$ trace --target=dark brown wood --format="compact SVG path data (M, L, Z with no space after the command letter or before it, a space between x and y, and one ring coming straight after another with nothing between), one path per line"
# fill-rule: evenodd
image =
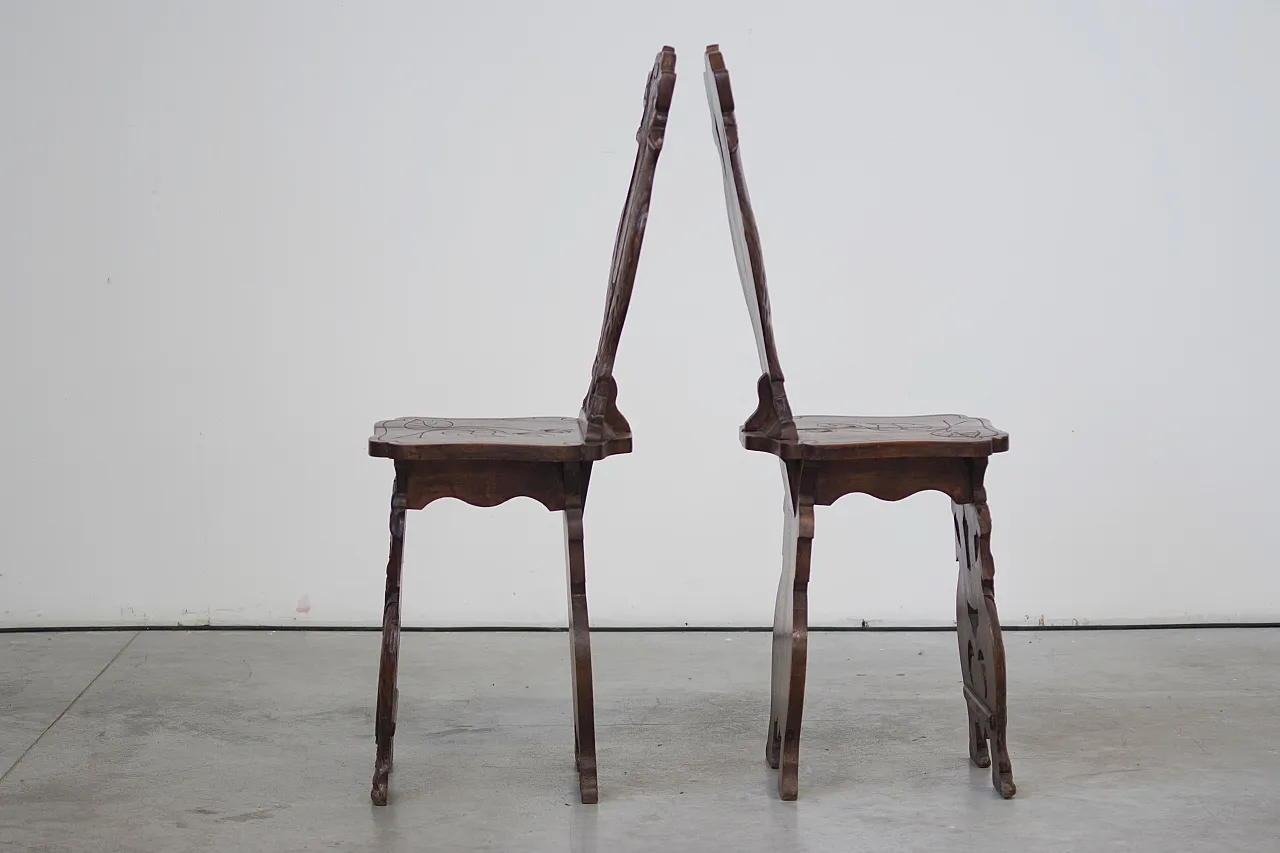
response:
M631 436L627 434L587 443L579 418L564 417L462 419L410 417L378 422L370 441L370 455L409 461L459 460L490 460L542 462L594 461L609 455L631 452Z
M986 419L949 414L892 417L800 416L793 419L797 434L793 440L778 439L744 427L740 434L743 446L751 450L771 453L785 459L799 458L813 460L878 459L896 457L979 457L1008 449L1008 435L992 426Z
M831 505L844 495L860 493L891 502L900 500L922 491L940 491L959 503L971 500L970 470L967 459L943 457L889 457L889 458L825 462L807 462L808 467L816 469L814 493L816 505Z
M771 767L779 770L778 789L782 800L796 800L798 793L798 763L807 661L807 599L812 541L814 533L814 493L818 467L802 461L783 462L786 497L784 503L784 559L775 606L772 655L772 681L770 722L766 742L766 758Z
M967 460L971 477L971 500L953 502L953 515L959 573L957 596L957 628L965 697L968 709L970 758L979 767L991 766L993 787L1005 798L1012 798L1016 792L1006 738L1007 710L1005 654L994 595L994 564L990 548L991 518L987 504L984 478L988 459Z
M596 803L598 799L593 690L588 613L587 609L583 515L591 469L591 462L581 463L564 463L563 480L566 497L564 524L566 547L571 678L574 722L575 762L581 780L580 793L583 803Z
M714 138L720 156L726 201L736 261L755 336L762 373L757 383L758 407L748 420L745 428L762 435L789 441L796 439L796 429L786 393L771 322L771 312L759 235L742 170L737 126L730 78L717 45L707 47L705 80L712 114Z
M952 498L960 572L957 610L958 630L968 714L971 760L984 767L991 763L986 742L994 753L993 784L1004 798L1016 792L1006 741L1006 678L1003 645L994 601L993 568L989 544L990 519L983 479L989 455L1008 450L1008 436L985 419L959 415L930 415L895 417L793 416L787 397L774 336L759 235L743 175L738 128L728 72L717 45L706 50L705 81L721 165L734 252L757 343L762 373L757 385L758 406L739 431L745 448L775 455L781 460L786 488L784 564L775 606L771 716L766 742L767 762L779 770L779 795L785 800L797 798L798 753L807 659L807 599L814 505L830 505L846 494L861 493L894 502L924 490L940 491Z
M578 417L497 419L407 417L378 422L369 441L369 455L396 460L391 523L392 538L384 606L383 639L375 729L377 748L371 798L376 805L387 805L398 702L396 678L400 631L400 582L406 509L422 509L437 499L455 498L476 506L491 507L517 497L533 498L551 511L564 511L575 755L582 803L596 803L598 791L585 560L583 516L592 463L611 455L631 452L631 429L617 408L613 368L638 266L658 156L661 152L675 79L675 51L665 46L656 58L647 82L635 163L616 238L601 332L590 384Z
M619 223L611 265L604 317L590 384L580 412L583 435L588 442L598 443L630 436L630 426L616 406L617 388L613 375L614 364L633 287L647 221L656 166L663 144L668 116L676 78L675 71L676 56L674 49L665 46L657 57L646 86L641 124L636 134L638 149L627 197Z
M565 510L567 503L566 487L563 476L563 466L575 463L533 462L501 460L443 460L436 462L398 463L410 467L408 509L418 510L441 498L455 498L474 506L487 507L495 506L517 497L532 498L551 511Z
M371 794L371 798L375 805L387 805L389 778L393 760L393 741L397 722L398 702L397 674L400 637L400 610L401 576L409 479L409 469L405 463L397 463L395 480L392 493L390 520L390 547L386 575L381 653L375 723L376 755Z

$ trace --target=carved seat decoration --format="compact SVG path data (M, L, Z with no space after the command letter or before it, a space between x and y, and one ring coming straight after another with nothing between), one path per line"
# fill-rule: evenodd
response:
M387 571L376 718L376 755L370 798L379 806L387 803L398 707L397 668L400 633L401 568L407 510L422 509L438 498L453 497L477 506L493 506L518 496L531 497L550 510L563 512L567 555L569 628L576 763L582 803L598 802L590 644L586 596L583 517L593 461L631 451L631 429L617 407L613 367L636 274L657 163L661 150L676 77L674 49L665 46L657 57L647 82L636 159L614 247L603 324L589 386L577 418L474 419L410 417L378 422L369 441L369 455L395 460L390 524L391 542Z

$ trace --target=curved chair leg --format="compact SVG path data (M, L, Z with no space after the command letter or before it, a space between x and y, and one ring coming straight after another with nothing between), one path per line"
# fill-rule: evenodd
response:
M773 634L771 708L769 731L766 742L766 757L770 766L779 769L778 785L780 798L787 802L798 797L798 754L802 720L807 659L807 588L809 579L811 546L814 530L813 466L798 462L789 462L784 465L788 488L787 502L784 508L784 562L776 601Z
M575 764L578 770L581 800L584 804L598 803L598 792L590 641L585 578L585 558L583 516L590 463L566 463L565 468L567 503L564 515L568 585L568 607L575 750Z
M983 480L987 459L971 460L973 468L973 503L953 505L959 575L957 593L957 620L959 648L969 722L969 748L971 760L979 767L991 766L993 787L1006 799L1016 794L1006 737L1007 717L1006 665L1002 636L994 596L994 567L990 547L991 522Z
M376 740L376 755L370 800L377 806L387 805L389 780L393 759L393 746L398 708L397 668L400 637L400 607L401 573L406 515L408 471L398 463L391 504L390 525L391 537L384 602L384 613L375 728Z

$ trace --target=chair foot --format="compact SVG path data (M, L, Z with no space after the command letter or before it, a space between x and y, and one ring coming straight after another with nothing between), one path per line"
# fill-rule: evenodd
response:
M1016 794L1016 786L1011 776L1002 776L997 780L993 780L996 789L1004 799L1012 799Z
M585 761L579 758L578 763L579 784L581 801L584 804L597 804L599 799L596 768L594 761Z
M766 739L765 752L766 761L769 767L776 770L779 766L779 757L781 742L781 737L778 730L778 722L776 718L770 720L769 727Z
M990 766L991 762L986 736L980 723L972 719L972 714L969 725L970 731L970 757L973 764L980 768L986 768Z
M1013 778L1011 760L1008 753L1002 726L998 726L992 738L991 745L994 756L991 762L992 768L992 783L997 792L1005 799L1012 799L1016 794L1016 785Z
M778 783L779 796L782 801L794 801L798 799L798 761L794 763L782 762L779 772Z
M371 797L372 803L376 806L386 806L388 801L390 767L389 764L385 766L380 765L376 767L372 782Z

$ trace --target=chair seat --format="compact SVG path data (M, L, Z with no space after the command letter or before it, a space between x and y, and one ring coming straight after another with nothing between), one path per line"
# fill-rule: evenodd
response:
M828 460L916 457L980 457L1008 450L1008 434L995 428L986 419L954 414L894 417L828 416L801 416L794 419L798 435L796 441L780 440L744 430L741 434L742 445L750 450L772 453L785 459Z
M599 443L586 443L578 418L565 417L497 418L451 418L405 417L376 423L369 441L369 455L406 461L451 460L465 459L562 462L597 460L612 454L629 452L631 447L630 435Z

